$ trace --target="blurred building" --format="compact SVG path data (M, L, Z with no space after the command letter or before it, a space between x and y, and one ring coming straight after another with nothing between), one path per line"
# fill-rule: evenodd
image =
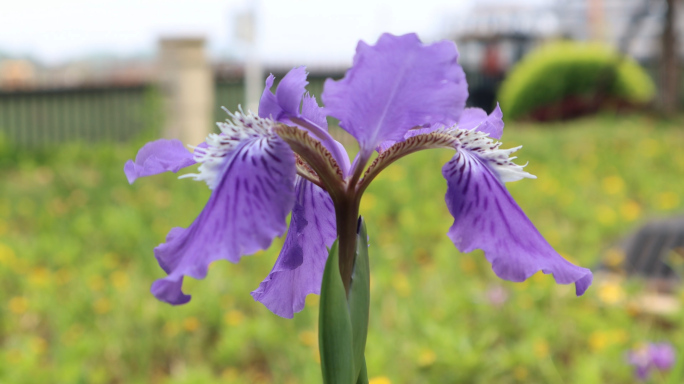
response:
M4 59L0 61L0 89L11 90L17 90L31 88L36 84L36 65L29 60L21 59Z
M469 12L446 16L443 29L444 36L457 42L461 55L460 62L468 75L472 104L487 109L491 108L499 84L508 70L529 51L546 40L561 38L589 41L603 41L653 69L660 56L661 46L660 42L667 5L666 0L557 0L512 3L507 1L485 0L472 7ZM680 37L684 29L684 17L676 19L676 32ZM684 39L680 38L677 45L680 58L684 50Z
M136 85L145 84L153 80L156 72L154 59L150 58L123 59L112 57L101 57L78 59L62 64L50 66L46 66L26 58L11 58L6 56L0 59L0 91L12 91L42 89L54 89L88 87L99 87L115 85Z
M575 40L603 41L641 61L651 59L659 54L658 40L662 32L664 16L667 8L666 0L557 0L533 3L519 2L514 4L500 1L487 1L477 4L466 13L455 16L451 15L445 18L444 34L459 43L459 49L463 52L461 64L465 67L477 67L483 65L487 51L486 47L493 44L497 46L500 63L504 68L509 67L527 51L540 42L551 38L569 38ZM678 18L677 29L679 36L684 30L684 18ZM684 39L680 39L680 48L684 48Z
M602 41L611 45L640 61L651 60L659 55L659 39L663 29L663 21L667 6L665 0L566 0L557 2L556 11L563 35L572 39ZM677 30L684 30L681 18Z

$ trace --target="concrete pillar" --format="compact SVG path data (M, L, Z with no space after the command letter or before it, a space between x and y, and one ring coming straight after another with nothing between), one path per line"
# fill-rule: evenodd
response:
M245 12L237 14L235 19L236 29L235 34L237 39L246 45L247 50L246 55L244 71L245 89L245 97L246 105L243 105L246 111L258 112L259 101L263 91L265 78L263 74L263 70L257 48L257 22L256 18L258 13L258 4L251 2L252 8Z
M201 38L164 38L159 41L159 50L160 84L164 99L165 120L164 127L164 136L181 140L184 144L197 145L204 141L214 124L213 112L214 106L214 83L212 70L206 56L205 49L205 40Z

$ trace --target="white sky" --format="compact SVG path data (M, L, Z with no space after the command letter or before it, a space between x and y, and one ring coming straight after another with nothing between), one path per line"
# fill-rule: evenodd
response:
M234 38L236 13L254 7L258 16L258 50L265 61L287 64L314 62L350 62L358 39L373 42L380 33L387 31L397 34L415 31L425 40L435 40L446 20L445 14L456 14L473 0L187 0L1 0L0 13L0 51L14 55L28 55L47 63L57 63L92 54L110 54L126 56L153 53L159 36L201 35L208 38L209 46L213 56L233 56L243 54L245 46Z

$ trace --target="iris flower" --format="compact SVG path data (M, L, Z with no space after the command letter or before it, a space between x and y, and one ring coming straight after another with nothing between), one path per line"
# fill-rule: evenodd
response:
M257 114L241 112L228 113L230 118L218 125L221 133L212 134L191 153L178 140L159 140L146 144L124 168L131 184L136 178L179 169L199 163L198 172L182 176L205 182L212 191L206 206L188 228L173 228L153 253L167 276L154 282L150 291L160 300L173 304L185 304L191 298L181 290L184 276L203 279L211 262L222 259L237 263L241 257L269 247L273 239L287 232L287 215L291 214L289 230L274 268L251 295L279 316L290 317L303 308L306 295L319 293L329 246L339 238L340 271L345 288L349 288L354 259L360 198L371 181L391 163L410 153L431 148L451 148L456 153L441 171L447 182L446 205L455 220L447 234L461 253L482 249L499 278L519 282L542 270L562 284L575 283L577 296L583 294L592 281L592 273L563 259L544 239L509 194L503 183L534 177L512 162L511 154L520 148L501 149L499 141L503 132L502 113L498 107L490 114L476 108L464 108L468 93L464 72L457 62L458 53L454 42L444 41L424 46L415 34L400 36L382 34L375 46L359 42L352 66L341 81L327 80L322 94L323 108L305 90L307 74L304 67L291 69L272 93L274 76L268 76ZM346 151L328 132L326 116L339 119L341 127L358 141L359 153L351 163Z
M642 380L647 380L652 370L662 371L666 371L672 368L676 360L676 354L672 345L668 343L650 343L637 349L632 350L628 352L627 357L628 363L635 367L635 375Z

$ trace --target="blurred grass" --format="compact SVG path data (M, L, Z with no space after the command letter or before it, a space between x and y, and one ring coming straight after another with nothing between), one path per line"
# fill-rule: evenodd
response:
M209 195L205 185L168 174L143 179L129 187L121 170L126 159L133 157L141 142L130 145L67 145L29 153L16 150L5 142L0 149L0 383L311 383L320 382L317 347L317 296L309 296L306 309L291 320L277 318L248 295L268 273L283 241L279 238L270 249L235 264L215 262L206 281L186 281L185 290L193 295L191 303L176 308L155 300L148 290L153 280L163 275L151 252L172 226L188 226L202 208ZM631 370L625 363L625 350L646 341L669 341L684 354L683 311L663 317L644 313L632 303L642 287L638 281L597 280L584 297L575 298L573 286L556 286L551 276L537 275L524 284L499 281L480 252L460 255L445 235L452 221L444 204L445 185L440 168L453 153L434 149L412 155L389 167L368 190L362 204L371 240L372 302L367 357L370 376L397 383L633 383ZM619 262L620 254L609 249L616 241L648 219L683 213L684 133L681 120L663 121L644 116L602 116L570 122L542 125L508 124L504 137L504 148L524 144L519 161L540 178L508 184L511 193L552 245L568 259L593 268L606 253ZM684 301L684 290L676 298Z

